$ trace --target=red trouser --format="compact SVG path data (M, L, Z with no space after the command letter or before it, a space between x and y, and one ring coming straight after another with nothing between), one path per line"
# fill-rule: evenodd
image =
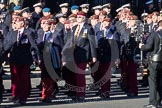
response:
M43 86L42 91L42 99L52 98L53 97L55 93L55 89L57 85L56 82L55 83L53 79L49 77L50 78L42 78L42 88Z
M97 87L101 87L101 92L108 94L109 94L110 90L110 85L111 71L111 66L112 68L111 63L100 63L97 71L93 73L94 82ZM101 86L98 86L99 85Z
M74 83L75 81L75 86L77 87L76 92L76 96L83 97L85 96L86 82L85 75L85 71L87 64L88 63L76 63L77 67L75 67L75 78Z
M127 62L125 60L121 60L121 64L120 62L121 66L121 78L122 82L126 87L128 82L127 81L127 77L126 79L127 75L126 71L127 69Z
M11 75L12 79L11 77L12 81L12 96L15 97L19 98L21 100L27 100L28 95L29 97L31 87L30 74L30 66L28 65L21 65L11 64L11 70L12 74Z
M137 69L138 65L132 61L128 61L124 63L126 64L126 70L127 78L126 76L127 83L127 87L129 92L137 94L138 93L137 82Z
M76 85L75 82L75 72L74 74L73 70L68 69L68 68L67 66L64 70L64 74L63 72L64 76L64 79L66 83L65 88L70 92L74 94L75 94L75 90L72 88Z
M45 76L43 75L47 74L48 74L48 73L44 64L42 63L41 62L40 69L42 73L41 74L42 88L42 99L52 98L53 97L55 93L55 89L57 85L57 84L49 75Z

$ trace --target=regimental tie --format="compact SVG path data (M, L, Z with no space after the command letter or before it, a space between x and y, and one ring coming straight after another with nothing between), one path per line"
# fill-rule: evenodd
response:
M104 39L106 39L107 32L108 31L104 30Z
M43 38L43 43L46 39L46 33L44 33Z
M75 33L75 40L77 40L80 32L80 24L79 26L78 24L77 29Z
M74 48L76 45L76 44L80 31L80 25L78 25L76 30L75 33L74 41L75 39L74 44Z
M19 44L20 40L20 31L18 31L17 36L17 46Z

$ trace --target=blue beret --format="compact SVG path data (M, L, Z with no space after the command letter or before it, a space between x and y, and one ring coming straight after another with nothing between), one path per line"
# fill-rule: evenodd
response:
M43 8L43 12L50 12L50 8Z
M153 2L153 0L150 0L145 3L147 5L154 3Z
M13 10L20 10L20 6L14 6Z
M71 8L71 10L74 10L79 9L79 6L75 5L74 4Z

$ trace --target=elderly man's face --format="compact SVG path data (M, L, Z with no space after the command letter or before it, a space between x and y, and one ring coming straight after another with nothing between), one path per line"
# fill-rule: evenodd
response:
M106 21L103 21L102 25L103 23L103 28L106 28L110 26L110 22Z
M46 22L43 26L43 30L44 32L48 32L49 31L51 26L47 23Z
M24 21L16 21L16 28L18 29L22 29L20 28L24 27Z
M102 22L105 18L107 16L103 15L99 15L99 21Z
M148 18L146 19L147 23L147 24L151 24L152 22L152 18Z
M77 22L80 23L84 22L85 20L85 16L79 15L77 15Z
M94 26L98 23L98 19L91 19L91 25Z
M153 15L152 17L152 21L155 23L159 22L158 21L158 16L157 15Z

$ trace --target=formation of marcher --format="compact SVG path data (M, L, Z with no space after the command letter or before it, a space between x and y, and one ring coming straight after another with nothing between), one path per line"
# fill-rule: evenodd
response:
M65 94L75 101L81 101L85 100L86 82L85 76L87 67L89 67L91 71L91 75L94 81L92 89L99 91L95 94L103 98L110 98L111 79L112 67L116 66L121 69L121 79L117 81L119 85L126 94L130 97L138 96L137 77L137 69L141 66L137 59L138 57L142 58L142 64L146 69L148 66L148 71L147 75L143 77L144 86L147 86L147 76L150 89L150 98L149 105L145 106L147 108L156 108L157 106L162 104L162 80L161 76L162 66L161 62L162 58L161 51L161 42L162 12L158 12L154 11L150 13L143 13L139 19L132 11L130 4L125 4L116 10L117 14L115 18L112 17L111 12L111 4L109 3L103 5L99 5L92 8L94 14L90 16L90 4L74 5L69 10L69 3L64 3L59 5L61 10L55 15L53 15L48 7L42 7L41 3L33 4L34 12L30 12L30 8L28 7L21 9L21 6L15 6L12 13L6 9L7 0L1 0L0 5L0 62L1 66L0 79L0 102L2 102L2 88L3 90L2 77L3 71L2 64L5 60L9 60L11 74L12 96L9 100L22 105L26 104L27 99L30 94L31 85L30 76L31 68L39 66L41 73L41 81L39 87L42 91L41 102L50 103L59 91L58 88L56 76L51 76L52 71L48 67L47 61L50 61L52 64L53 69L61 79L66 81L65 88L69 90ZM152 57L155 53L158 60L153 60ZM154 1L150 1L145 4L150 4ZM149 62L143 63L144 59ZM51 57L48 58L47 54ZM46 55L48 59L46 61Z

